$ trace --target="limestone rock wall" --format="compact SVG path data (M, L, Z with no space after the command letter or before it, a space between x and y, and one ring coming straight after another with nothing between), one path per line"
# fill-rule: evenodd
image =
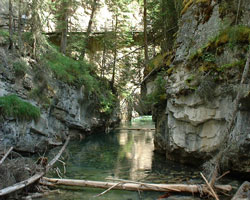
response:
M241 77L242 71L238 69L233 68L222 75L217 72L209 73L205 70L210 67L205 61L195 63L190 61L190 56L196 51L204 46L222 30L235 24L235 15L228 11L223 10L224 3L228 3L233 7L238 5L233 1L228 2L224 1L217 2L212 0L201 3L193 3L182 16L176 40L176 47L175 58L171 65L173 69L166 78L167 82L167 104L156 107L153 112L156 123L155 145L157 150L163 152L167 158L184 163L189 163L195 165L201 164L213 157L225 141L225 130L227 123L231 118L233 105L237 92L241 90L242 97L234 130L236 137L231 143L231 153L226 156L224 160L224 166L235 171L246 172L250 172L250 157L249 153L250 147L249 133L250 127L250 101L247 101L250 89L248 80L245 87L240 89L238 84ZM246 55L240 50L244 47L240 46L238 49L225 48L222 53L216 55L213 61L216 65L221 66L225 64L234 62L239 54ZM249 22L248 18L250 6L245 0L240 7L241 11L237 22L242 25L249 26ZM202 87L207 87L211 94L208 96ZM217 77L214 82L214 77Z
M27 73L22 77L14 76L15 73L12 66L13 60L18 59L9 55L7 50L0 48L0 97L9 94L15 94L25 101L27 101L40 108L41 112L41 117L37 122L33 121L28 122L6 117L0 117L0 147L5 148L12 145L17 150L27 152L43 152L48 148L55 145L60 145L70 134L72 138L81 139L95 131L105 131L105 129L113 123L118 122L118 116L114 115L110 117L102 114L99 110L99 107L97 99L87 93L85 87L77 88L73 86L70 86L52 77L52 74L48 71L40 71L36 72L36 62L30 58L26 58L26 62L28 67ZM35 100L31 100L31 94L41 83L36 80L38 75L46 77L47 85L47 96L51 101L49 105L45 103L41 102L42 93L37 96Z

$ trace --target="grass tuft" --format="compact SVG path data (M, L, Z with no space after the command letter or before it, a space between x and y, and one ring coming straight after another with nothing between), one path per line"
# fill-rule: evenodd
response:
M29 103L22 100L18 97L15 95L8 95L6 96L0 97L0 115L17 118L17 119L30 121L33 120L37 121L40 117L40 109L36 107Z

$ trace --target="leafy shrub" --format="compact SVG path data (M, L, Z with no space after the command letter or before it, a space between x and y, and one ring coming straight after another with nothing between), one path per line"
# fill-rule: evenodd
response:
M6 96L0 97L0 115L17 118L17 119L24 120L29 120L27 121L34 120L38 120L40 117L40 109L36 107L29 103L22 100L18 97L15 95L8 95Z
M84 85L89 96L96 96L99 101L100 109L101 112L109 114L112 112L115 102L115 98L111 91L109 85L106 80L102 80L95 74L94 69L95 71L95 66L91 65L85 61L78 61L71 58L60 53L56 48L52 46L49 53L46 54L42 60L45 61L46 65L51 69L54 74L56 78L68 84L73 86L80 87Z
M9 40L9 32L5 30L0 30L0 40L1 38L0 42L5 43Z
M66 83L70 85L73 85L80 86L84 84L91 87L93 83L93 78L90 74L90 65L84 61L77 61L69 57L62 54L54 48L52 48L51 51L44 56L48 66L53 72L57 79L61 80Z
M27 64L23 61L18 61L14 63L13 64L13 68L15 72L16 77L17 76L22 76L20 77L24 76L27 70Z
M101 105L100 111L104 113L111 114L113 110L115 102L115 97L112 93L111 91L107 91L106 94L100 94L100 107Z
M35 100L39 103L42 103L43 105L43 106L47 107L47 105L50 105L50 100L42 89L41 87L37 87L30 91L29 96L31 98Z

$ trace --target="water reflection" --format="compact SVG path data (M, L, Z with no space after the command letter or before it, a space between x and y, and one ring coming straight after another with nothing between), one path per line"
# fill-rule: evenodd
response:
M122 164L123 163L121 161L125 158L130 164L129 170L129 174L128 178L131 180L139 180L143 179L148 175L144 172L150 171L152 167L152 158L154 148L153 137L153 132L151 131L148 132L142 131L133 132L129 131L121 131L118 136L119 146L120 144L120 149L118 155L116 167L115 172L115 177L120 177L120 169L119 169Z
M106 181L107 177L111 178L128 179L136 181L159 183L202 183L198 170L194 169L165 160L165 158L158 154L154 154L153 131L143 131L121 130L106 134L98 134L90 137L83 141L75 141L70 143L67 150L71 153L67 162L67 172L64 178L79 179ZM138 194L137 192L121 191L115 191L111 191L97 199L102 200L141 200L139 199L150 200L156 199L163 193L153 192L145 192ZM64 190L62 195L58 195L46 197L45 199L58 200L56 199L66 200L70 199L77 200L85 200L96 199L94 196L103 191L102 189L84 188L79 188L76 190ZM150 128L154 127L153 123L147 120L145 121L138 121L128 124L123 125L122 127L137 127ZM184 199L183 195L171 197L168 199ZM187 199L201 199L188 196ZM56 177L56 174L52 174L51 177Z

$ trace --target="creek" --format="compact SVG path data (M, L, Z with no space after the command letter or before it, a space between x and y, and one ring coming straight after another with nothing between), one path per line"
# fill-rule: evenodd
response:
M102 181L106 181L107 178L113 178L126 179L136 181L156 183L177 183L196 184L203 183L199 174L200 170L175 163L170 161L166 161L164 157L154 152L154 148L153 137L154 131L136 130L117 130L107 134L102 133L93 135L82 141L72 141L67 148L68 158L64 178ZM89 200L93 199L108 200L155 200L165 193L158 192L136 192L112 190L100 197L94 197L105 190L102 189L66 187L61 187L61 194L52 195L39 200L51 199L49 200ZM130 127L155 128L150 116L136 119L130 123L122 124L119 128ZM181 199L200 199L199 197L195 197L188 195L182 194L180 195L174 195L168 198L168 200ZM233 184L236 188L240 184L236 181L230 180L225 180L226 184ZM49 174L53 177L57 177L56 174ZM62 166L60 171L63 171Z

